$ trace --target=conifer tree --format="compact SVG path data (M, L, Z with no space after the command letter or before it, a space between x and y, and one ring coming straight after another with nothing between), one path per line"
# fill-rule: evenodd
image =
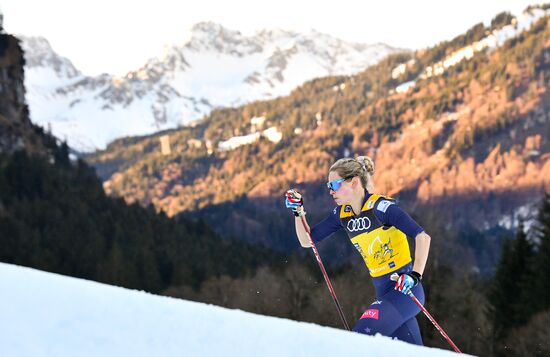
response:
M532 314L545 310L550 308L550 192L546 192L539 212L538 218L536 254L532 267L533 273L531 283L531 296L529 300L529 306Z
M524 231L523 222L520 222L517 233L516 238L512 240L505 240L503 246L500 261L497 268L489 294L490 310L489 314L493 324L495 338L497 342L503 338L508 330L525 322L526 308L522 301L520 292L526 284L526 280L528 276L528 267L533 255L533 250L532 245L528 240Z

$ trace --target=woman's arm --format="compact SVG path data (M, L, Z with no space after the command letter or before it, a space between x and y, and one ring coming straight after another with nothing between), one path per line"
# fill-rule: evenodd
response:
M340 223L338 206L335 208L329 216L311 229L310 228L305 217L305 213L302 196L295 190L287 190L285 205L293 210L295 217L295 228L298 239L302 247L309 249L312 245L310 241L318 242L338 230L342 228ZM308 234L307 231L311 232L311 241Z
M424 232L419 233L415 238L415 257L413 267L413 271L415 271L421 275L423 275L427 260L430 246L431 238L428 234Z
M314 226L310 229L304 214L304 221L310 231L312 240L317 243L342 228L339 217L339 211L337 207L323 220ZM299 240L302 247L307 248L311 247L311 243L308 236L303 224L302 223L300 217L296 217L295 222L296 232Z
M303 223L302 222L302 217L303 217L305 225L306 225L308 230L311 231L308 224L306 218L305 220L305 216L299 217L301 216L297 216L296 218L295 216L295 223L296 233L300 243L303 248L309 248L311 247L311 243Z

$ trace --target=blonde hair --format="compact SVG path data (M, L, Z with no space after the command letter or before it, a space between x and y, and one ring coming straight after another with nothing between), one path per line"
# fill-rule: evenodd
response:
M369 156L359 156L355 158L343 158L338 160L330 167L329 172L333 172L334 171L338 173L340 177L345 178L359 177L363 188L372 193L374 190L373 175L374 177L374 162Z

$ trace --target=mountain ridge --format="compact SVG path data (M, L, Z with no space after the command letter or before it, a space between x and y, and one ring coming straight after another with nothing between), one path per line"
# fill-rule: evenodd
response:
M303 34L287 31L261 31L251 37L210 22L195 24L188 42L167 47L162 57L149 59L142 68L129 71L125 76L112 76L105 74L89 78L79 72L69 60L55 53L45 39L22 37L27 61L26 85L32 121L44 127L51 127L53 134L68 142L71 147L81 151L91 151L103 148L114 139L127 136L149 134L187 124L208 114L215 108L239 105L259 99L268 99L287 94L294 88L309 79L327 75L353 73L375 63L387 54L402 51L383 44L365 45L348 43L314 31Z

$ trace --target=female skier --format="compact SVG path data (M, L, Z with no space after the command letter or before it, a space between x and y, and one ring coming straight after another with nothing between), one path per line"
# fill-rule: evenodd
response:
M372 335L377 333L418 345L423 345L416 316L421 310L407 294L411 290L423 305L424 293L421 281L428 255L431 238L409 215L399 208L393 199L371 192L375 189L373 185L374 165L369 157L342 158L335 162L329 170L327 187L337 205L326 218L311 229L311 237L316 244L339 229L344 229L353 244L363 258L372 277L376 293L376 299L363 314L354 327L352 331ZM305 215L302 196L294 189L286 192L286 206L292 209L296 217L295 222L296 232L301 245L305 248L311 247L309 239L300 217ZM413 265L406 235L415 238L415 259ZM389 277L396 272L400 276L396 283Z

